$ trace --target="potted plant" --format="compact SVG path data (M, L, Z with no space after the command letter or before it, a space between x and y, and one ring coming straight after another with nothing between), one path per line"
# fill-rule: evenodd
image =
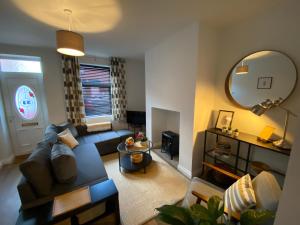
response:
M224 206L221 199L217 196L213 196L208 200L207 204L207 208L199 204L195 204L188 209L183 207L172 205L165 205L156 209L159 211L158 218L162 221L168 224L177 225L229 225L233 224L224 214ZM274 213L270 211L266 210L259 210L249 209L242 213L239 221L241 225L260 225L268 221L269 219L274 218Z

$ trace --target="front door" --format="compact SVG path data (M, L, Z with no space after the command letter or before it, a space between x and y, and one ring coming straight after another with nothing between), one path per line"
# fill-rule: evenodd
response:
M41 80L42 78L42 74L36 74L20 73L14 74L11 73L7 74L2 74L1 84L5 106L6 115L10 131L11 139L15 155L20 155L29 153L33 150L37 143L43 139L43 132L46 124L45 119L45 104L43 100L41 89L42 84Z

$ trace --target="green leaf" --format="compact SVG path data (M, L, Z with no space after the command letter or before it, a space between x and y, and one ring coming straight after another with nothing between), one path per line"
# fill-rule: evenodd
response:
M205 207L199 204L195 204L193 205L192 205L190 209L191 213L191 217L192 216L194 220L201 221L201 220L205 221L209 221L210 219L208 211Z
M247 210L241 214L240 223L242 225L259 225L264 223L272 218L276 217L275 216L273 212L268 210L257 210L249 209L251 210Z
M186 225L186 224L179 220L173 217L166 214L161 213L158 215L158 219L168 224L175 225Z
M221 215L223 215L224 210L224 206L220 204L222 200L221 199L221 198L217 196L214 196L210 197L207 204L208 208L208 212L212 221L216 221Z
M159 215L163 217L169 221L173 220L174 222L175 220L181 222L182 224L189 225L194 225L194 222L189 210L185 208L172 205L165 205L156 209L159 211ZM172 222L171 224L173 224Z

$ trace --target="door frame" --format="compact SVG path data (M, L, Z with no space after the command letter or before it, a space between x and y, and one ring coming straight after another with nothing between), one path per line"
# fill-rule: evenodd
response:
M11 129L11 123L10 125L11 117L13 115L7 115L7 106L5 102L5 94L10 92L9 91L8 86L6 87L3 86L5 79L9 78L16 79L36 79L38 83L37 82L38 90L37 90L40 94L40 104L42 111L43 124L41 128L44 130L48 123L48 110L47 106L45 93L44 88L44 84L43 73L38 73L18 72L0 72L0 89L3 100L3 106L7 123L7 127L9 128L10 141L11 145L14 155L20 155L25 154L28 152L21 153L17 151L17 146L14 144L16 144L12 139L16 134L16 127L13 128L15 129ZM14 110L14 105L10 102L10 106L11 110Z

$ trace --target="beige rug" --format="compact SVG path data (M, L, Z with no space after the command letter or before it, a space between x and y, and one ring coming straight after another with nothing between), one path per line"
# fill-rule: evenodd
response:
M187 190L189 180L181 174L179 172L164 161L153 152L151 154L153 159L152 163L148 166L145 175L141 169L141 171L132 173L119 172L118 161L118 154L113 154L102 157L106 169L108 174L109 178L113 179L119 191L119 199L121 219L123 225L137 225L142 224L148 221L152 218L157 215L157 211L154 209L166 204L173 204L183 199L184 196Z

